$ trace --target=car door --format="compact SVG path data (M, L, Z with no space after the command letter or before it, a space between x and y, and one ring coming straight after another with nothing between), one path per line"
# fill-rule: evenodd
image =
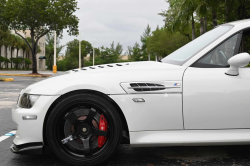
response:
M250 104L249 100L250 88L250 68L241 68L239 72L239 76L230 76L225 74L229 66L227 62L231 57L241 52L250 52L250 37L249 32L247 29L246 31L237 33L212 50L207 54L186 70L183 80L183 107L184 125L185 129L237 129L250 128Z

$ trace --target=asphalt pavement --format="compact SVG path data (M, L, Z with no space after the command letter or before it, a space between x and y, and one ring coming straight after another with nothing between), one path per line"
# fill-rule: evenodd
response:
M134 166L142 166L185 165L222 165L231 166L250 165L250 146L226 146L204 147L179 147L145 148L136 148L125 145L121 145L113 157L106 163L101 165L108 166L116 166L118 165L125 166L129 165ZM20 91L24 88L33 83L34 83L47 78L21 77L12 77L16 81L12 82L0 82L0 137L11 131L16 130L16 125L11 118L11 109L16 103ZM0 142L0 166L45 166L68 165L61 161L47 148L44 155L23 155L13 154L9 149L12 143L14 137L10 137ZM6 78L9 76L1 76Z

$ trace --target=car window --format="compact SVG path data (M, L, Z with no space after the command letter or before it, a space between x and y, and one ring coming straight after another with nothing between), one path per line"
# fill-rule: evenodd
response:
M237 45L240 41L242 35L240 34L242 33L238 33L227 40L221 44L211 51L206 55L195 63L192 67L209 68L214 68L229 67L228 60L233 56L238 53L239 48L239 44Z
M250 54L250 29L248 29L243 32L242 40L240 46L239 53L241 53L245 52L249 54ZM249 67L250 67L250 65L246 66Z
M218 26L218 27L202 35L191 42L190 42L184 46L167 56L164 59L160 60L164 63L168 63L178 65L182 65L195 55L200 51L216 40L227 32L233 28L233 26L229 25L221 25L223 26Z

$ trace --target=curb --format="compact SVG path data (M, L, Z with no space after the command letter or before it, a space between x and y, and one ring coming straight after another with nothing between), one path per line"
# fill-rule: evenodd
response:
M49 77L52 75L38 75L24 74L12 74L0 73L0 76L16 76L29 77Z
M7 82L14 81L14 79L12 78L0 78L0 82Z

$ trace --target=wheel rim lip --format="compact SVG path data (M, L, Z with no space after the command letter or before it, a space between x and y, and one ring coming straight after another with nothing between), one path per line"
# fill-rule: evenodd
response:
M56 134L56 144L61 148L59 149L63 149L63 152L67 155L74 158L75 157L80 157L89 158L92 156L98 155L104 153L109 149L108 147L112 142L114 129L114 123L106 108L105 108L100 104L96 102L94 102L90 100L77 100L66 104L63 107L63 111L60 112L60 114L55 122L55 126L57 126L53 129L55 130ZM71 148L66 148L61 142L62 138L60 137L60 133L56 130L55 129L56 127L56 129L60 126L60 122L57 121L59 121L71 110L72 110L73 107L77 105L78 104L83 104L92 105L92 108L100 108L97 110L101 110L101 111L104 115L109 125L109 136L104 145L96 152L90 155L80 154L73 152L69 150ZM70 108L71 106L72 108Z

